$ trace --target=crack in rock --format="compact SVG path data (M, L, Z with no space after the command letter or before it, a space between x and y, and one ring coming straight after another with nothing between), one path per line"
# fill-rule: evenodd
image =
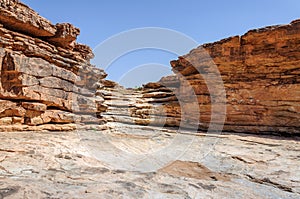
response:
M251 181L257 183L266 185L273 186L284 191L294 193L294 191L289 187L285 185L280 184L276 182L272 181L268 178L261 178L263 179L256 178L250 175L247 175Z

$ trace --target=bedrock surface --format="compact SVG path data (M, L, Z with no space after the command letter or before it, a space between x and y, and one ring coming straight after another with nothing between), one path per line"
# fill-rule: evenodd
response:
M176 148L184 151L183 155L174 158L173 164L164 165L159 159L155 161L160 164L161 168L155 171L145 172L121 169L127 164L119 159L117 166L111 163L108 155L106 160L99 158L99 150L104 151L115 152L115 157L121 154L116 152L121 149L131 154L143 154L147 159L153 149L162 151L177 135L175 130L147 128L143 126L136 126L133 130L131 125L120 124L115 130L99 131L87 131L40 133L24 132L0 133L1 142L0 153L0 198L117 198L244 198L300 198L299 139L278 139L278 137L258 137L246 135L214 135L206 136L202 133L197 136L185 135L193 138L193 142L188 148L180 145ZM103 138L109 138L110 142L105 142Z

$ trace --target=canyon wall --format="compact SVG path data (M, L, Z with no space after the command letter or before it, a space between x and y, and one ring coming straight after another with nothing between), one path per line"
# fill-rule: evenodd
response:
M286 135L295 135L300 133L300 20L296 20L287 25L272 26L260 29L252 30L241 36L235 36L213 43L202 45L176 60L170 62L175 75L164 77L158 82L145 84L142 89L126 89L115 83L111 82L100 91L105 100L104 104L108 107L107 112L103 113L104 118L109 122L122 123L135 125L181 127L196 130L211 131L222 130L226 132L233 132Z
M101 96L97 96L96 89L101 86L101 82L106 76L105 72L91 65L89 61L93 56L92 50L87 46L76 43L76 39L80 32L79 29L68 23L58 24L54 25L31 9L17 0L5 0L0 3L0 106L0 130L4 131L17 130L71 130L76 128L77 124L101 124L103 121L99 115L107 108L102 105L103 99Z
M156 83L148 83L140 90L126 89L111 81L105 80L106 74L103 70L96 68L90 64L93 54L89 47L75 42L81 30L68 23L54 25L31 9L17 0L5 0L0 3L0 131L25 130L72 130L78 128L106 128L105 122L109 122L159 126L180 127L204 130L220 127L225 131L251 133L300 134L300 20L296 20L287 25L273 26L249 31L245 35L232 37L213 43L202 45L175 61L170 61L175 75L165 77Z
M199 129L207 129L211 119L212 110L213 90L209 91L205 77L214 76L215 72L210 71L213 66L217 67L220 73L226 93L226 114L224 126L224 131L259 133L290 134L300 134L300 87L300 20L296 20L287 25L272 26L260 29L252 30L241 36L235 36L214 43L206 44L192 50L189 54L179 57L179 59L171 62L172 69L179 79L175 90L176 96L180 96L181 100L187 99L192 95L196 95L199 104L200 116L194 116L192 108L189 115L182 115L177 111L176 117L184 121L192 119L199 122ZM170 105L174 109L181 110L178 100L171 100L170 103L166 102L161 104L165 107L165 112L168 112ZM162 84L168 86L167 81L168 77L161 80ZM207 52L213 61L209 61L205 54ZM174 78L169 78L172 85L174 85ZM210 84L220 84L212 81ZM166 123L167 126L175 124ZM148 85L144 90L149 90ZM219 106L215 102L213 106ZM192 93L188 87L193 89Z

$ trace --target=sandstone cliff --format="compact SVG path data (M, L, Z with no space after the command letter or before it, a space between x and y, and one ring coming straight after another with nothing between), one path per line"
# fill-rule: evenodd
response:
M213 43L202 45L175 61L171 61L171 65L175 74L161 79L158 83L147 83L141 91L126 90L117 86L113 86L104 94L105 102L109 108L105 116L109 116L108 121L142 125L165 126L190 128L204 130L214 130L212 124L228 132L259 133L293 135L300 134L300 20L296 20L287 25L273 26L249 31L245 35L232 37ZM219 98L224 94L224 100ZM225 90L223 94L221 87ZM220 75L220 79L215 77ZM215 114L212 116L213 110Z
M212 104L211 101L214 98L209 91L203 75L208 76L214 73L211 71L212 65L216 65L221 75L226 93L226 115L224 129L226 131L258 133L300 134L300 24L300 20L296 20L287 25L273 26L249 31L245 35L232 37L213 43L203 45L198 48L193 50L188 54L171 63L173 70L179 77L178 85L174 92L183 99L188 99L192 93L187 89L190 84L198 99L200 113L200 117L195 118L192 113L187 117L181 116L179 112L174 116L183 120L194 119L195 122L199 120L200 128L207 129L211 119ZM180 104L171 100L171 102L163 103L167 112L171 103L173 109L180 109ZM208 62L204 54L204 51L209 54L213 62Z
M94 124L98 127L107 121L133 124L193 128L197 127L201 130L207 130L211 122L215 125L223 125L223 120L213 118L212 111L219 118L224 118L224 131L259 133L300 134L300 77L300 20L294 21L287 25L273 26L249 31L245 35L232 37L210 44L205 44L176 60L171 62L175 75L163 78L160 82L146 84L142 90L128 90L112 82L105 80L106 74L103 70L96 68L89 63L94 54L88 46L76 43L76 39L80 32L79 29L68 23L54 25L31 9L17 0L3 0L0 5L0 130L71 130L83 124ZM217 67L222 83L212 78L217 72L212 70L213 66ZM225 101L219 99L222 94L218 90L224 86ZM214 86L208 89L208 84Z
M107 76L105 72L92 66L89 61L93 56L92 50L87 46L76 43L76 38L79 34L79 29L70 24L61 24L53 25L30 8L16 0L3 0L0 5L0 64L1 68L0 77L0 130L70 130L76 127L75 123L92 123L99 124L103 120L99 118L100 112L105 110L105 107L101 105L104 99L100 96L96 96L95 91L100 85L99 81Z

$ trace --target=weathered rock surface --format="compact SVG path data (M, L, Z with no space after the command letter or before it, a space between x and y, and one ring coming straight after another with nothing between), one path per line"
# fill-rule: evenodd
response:
M113 167L108 164L110 155L117 148L121 148L132 154L145 153L145 158L149 152L149 143L152 149L162 150L176 137L176 131L149 128L145 130L143 126L136 126L133 130L131 125L120 125L124 132L107 130L100 132L91 131L39 133L35 132L9 133L0 133L1 144L0 151L0 197L5 198L86 198L198 198L300 198L299 140L279 139L275 137L261 137L234 135L214 135L206 136L200 133L194 137L194 142L187 149L178 144L177 148L186 152L172 164L163 166L158 172L147 172L129 171ZM108 160L101 161L95 157L96 152L106 152ZM110 138L112 145L107 145L101 135L102 133ZM216 143L207 148L206 143ZM123 166L123 162L119 160L119 167ZM113 155L117 157L118 153ZM132 131L128 131L131 127Z
M162 127L166 126L171 127L178 127L180 124L180 106L176 97L173 92L171 87L167 88L163 86L162 82L158 83L150 83L145 85L145 89L126 89L116 83L110 82L106 80L102 81L107 82L104 87L97 91L104 99L104 105L109 108L104 112L102 114L106 121L120 123L136 125L154 126L158 126ZM176 76L171 77L176 79Z
M3 0L1 1L0 16L1 24L2 24L8 29L10 29L37 37L54 36L56 32L55 26L51 24L51 22L44 18L40 16L33 10L24 4L23 4L17 0Z
M196 129L206 129L211 117L211 102L218 93L209 91L200 74L196 74L195 68L207 74L212 73L208 60L203 60L202 48L208 51L219 69L226 89L227 111L225 130L250 133L258 132L299 134L299 21L294 21L290 25L273 27L252 31L241 37L235 37L215 43L205 45L171 63L177 75L162 78L160 82L146 84L143 89L125 89L114 82L105 79L105 72L92 66L89 61L93 56L91 48L75 42L80 30L67 23L54 25L17 0L3 0L0 4L0 192L0 198L165 198L300 198L299 137L288 138L267 136L216 134L204 134ZM196 93L196 105L191 103L191 91ZM196 124L194 131L176 128L180 126L189 128ZM33 131L20 133L14 132L7 133L2 131ZM45 130L54 132L36 132ZM191 63L198 63L192 67ZM198 118L197 111L201 113Z
M121 102L122 110L118 108L109 114L114 115L122 115L114 121L126 123L130 122L135 124L173 126L174 127L198 128L202 130L214 130L212 123L227 132L242 132L246 133L294 135L300 133L300 33L300 21L296 20L287 25L275 26L250 31L242 36L236 36L213 43L203 45L176 60L171 62L175 75L162 78L159 82L146 84L142 90L126 90L118 88L110 95L108 106L115 105ZM220 99L224 90L224 99Z
M75 124L86 123L91 123L100 124L104 121L100 117L100 113L106 109L102 106L103 98L95 95L98 82L106 77L105 72L91 65L89 61L93 56L91 49L84 45L76 43L76 39L80 31L71 24L61 24L53 25L47 20L40 16L30 8L16 0L6 0L1 2L0 11L0 64L1 68L0 77L0 97L1 101L0 126L0 130L39 130L43 129L60 130L71 130L75 128ZM36 127L45 124L49 124L43 127Z
M88 123L101 124L105 121L101 115L110 121L157 126L165 126L208 129L210 122L220 125L224 124L222 119L212 118L212 112L219 114L220 118L224 117L225 123L223 129L226 131L260 133L299 134L300 104L299 74L300 24L299 19L288 25L274 26L250 31L242 36L236 36L213 43L203 45L177 60L170 62L176 75L163 78L160 82L147 84L142 90L127 90L110 81L103 79L107 76L104 71L92 66L89 61L93 56L91 49L84 45L76 43L76 38L80 33L79 29L70 24L65 23L54 25L23 4L16 0L6 0L1 2L0 25L0 63L1 67L0 82L0 97L1 103L0 126L1 130L36 130L38 125L53 124L66 125L70 130L75 128L75 123ZM217 74L212 69L212 65L216 65L223 82L214 81L213 76ZM223 102L218 102L219 90L224 85L225 91L225 98ZM214 85L211 90L207 84Z
M207 129L212 117L212 108L221 105L218 101L219 91L223 83L226 94L226 112L224 131L259 133L292 134L300 134L300 88L300 21L296 20L287 25L273 26L255 30L251 30L242 36L236 36L213 43L203 45L193 50L188 54L171 63L173 70L178 76L179 80L177 82L170 78L164 78L172 85L177 85L173 91L175 95L180 97L179 102L188 101L191 96L195 95L199 105L200 116L194 113L195 106L187 103L185 108L190 114L181 116L180 112L174 112L177 118L181 118L182 121L193 121L191 125L198 123L200 129ZM170 99L170 103L165 102L164 105L167 111L170 107L180 109L180 104ZM213 77L219 75L213 70L213 66L217 67L223 82L214 81ZM155 96L151 96L158 99L168 94L160 92ZM152 85L144 87L149 90L149 87L159 87L153 83ZM209 83L213 87L210 91L208 87Z

